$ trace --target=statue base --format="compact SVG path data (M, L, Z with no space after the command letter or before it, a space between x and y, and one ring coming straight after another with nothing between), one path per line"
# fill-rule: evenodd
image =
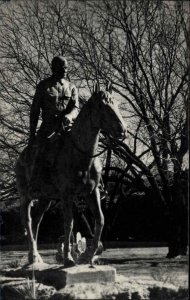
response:
M64 274L66 281L66 285L69 285L81 283L111 283L115 282L116 272L115 268L108 266L100 266L94 265L96 266L86 265L78 265L80 266L71 267L73 268L64 269Z
M35 279L39 282L53 286L57 289L61 289L69 285L84 283L104 283L102 284L109 283L115 283L116 273L116 269L110 266L100 265L102 266L96 265L93 266L89 265L79 265L72 267L68 268L64 268L64 266L56 264L52 265L44 264L34 264L33 266L31 265L14 272L12 275L28 277L31 278L33 271L35 275Z
M92 267L89 265L82 265L76 266L69 268L64 268L63 266L57 265L53 267L48 266L50 267L48 269L35 272L36 273L36 277L38 281L47 282L59 289L66 287L64 286L80 283L111 283L115 282L116 270L113 268L109 266L96 266Z

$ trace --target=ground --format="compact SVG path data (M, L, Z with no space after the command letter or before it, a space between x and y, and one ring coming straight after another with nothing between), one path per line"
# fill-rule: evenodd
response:
M131 283L135 290L135 285L140 286L141 282L151 286L155 281L159 282L159 287L164 287L171 284L173 286L177 288L183 288L188 289L188 264L187 257L178 257L174 259L166 259L167 249L166 247L153 247L149 248L129 248L107 249L100 257L100 264L104 264L112 266L116 268L117 274L122 275ZM2 269L10 268L10 267L14 268L21 265L25 264L27 255L25 251L2 251L1 256L1 263ZM40 252L45 262L51 264L55 263L55 256L56 250L42 250ZM179 298L180 299L188 299L186 298ZM178 300L178 298L174 298L174 299Z

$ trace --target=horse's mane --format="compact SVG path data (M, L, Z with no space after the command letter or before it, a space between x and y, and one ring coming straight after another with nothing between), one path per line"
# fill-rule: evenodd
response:
M94 93L90 96L88 100L87 101L84 97L80 97L79 95L80 110L79 113L74 122L75 123L84 115L88 113L88 110L91 110L92 105L94 105L97 103L104 102L104 104L111 104L113 103L111 97L108 96L110 95L108 91L101 90L96 93Z
M100 100L104 98L105 96L107 103L111 103L110 104L112 103L111 98L107 97L107 93L109 92L102 90L100 90L100 91L96 93L96 99L94 99L95 94L92 94L88 100L87 100L83 97L79 96L79 100L82 105L81 109L83 109L83 107L87 107L91 102L92 104L92 101L98 101L99 98Z

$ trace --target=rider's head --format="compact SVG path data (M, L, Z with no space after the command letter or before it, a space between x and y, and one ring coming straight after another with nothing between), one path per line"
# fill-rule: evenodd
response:
M57 56L53 58L51 65L52 72L54 76L61 78L63 78L67 76L68 63L66 58L62 56Z

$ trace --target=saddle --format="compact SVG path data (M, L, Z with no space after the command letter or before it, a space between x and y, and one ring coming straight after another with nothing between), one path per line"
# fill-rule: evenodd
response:
M33 185L33 183L41 185L40 184L42 178L47 178L51 179L51 174L54 172L56 159L58 153L61 145L63 145L64 141L64 137L60 135L55 135L50 138L43 141L45 142L39 143L38 144L36 140L31 146L27 146L23 151L20 156L20 161L21 163L25 168L29 182L29 185Z
M60 135L55 135L50 138L46 139L42 142L35 141L32 145L25 148L20 156L20 163L24 166L26 174L28 185L29 193L32 198L39 198L40 195L42 195L42 190L49 194L52 194L52 191L55 190L54 185L55 184L54 180L55 180L54 176L56 168L55 169L56 158L60 148L64 142L64 137Z

